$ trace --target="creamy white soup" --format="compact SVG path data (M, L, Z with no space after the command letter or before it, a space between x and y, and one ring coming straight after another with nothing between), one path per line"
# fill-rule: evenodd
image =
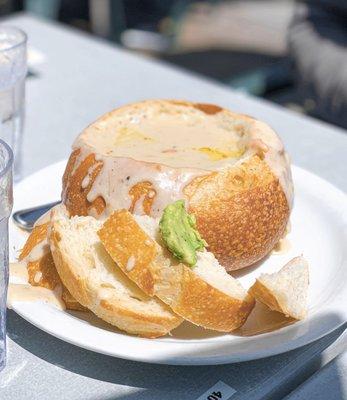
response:
M90 145L97 147L100 153L107 156L129 157L144 161L164 164L175 167L182 167L201 168L212 170L238 159L245 153L245 147L240 139L240 123L228 124L219 119L212 116L199 116L180 114L169 114L163 113L151 118L146 115L124 117L112 124L108 123L107 128L89 135L87 140Z

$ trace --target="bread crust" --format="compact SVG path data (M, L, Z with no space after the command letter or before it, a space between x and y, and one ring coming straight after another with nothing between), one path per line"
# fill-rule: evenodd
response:
M184 318L198 325L211 329L224 332L229 332L238 328L244 324L255 304L252 296L247 296L243 301L229 296L205 282L201 278L196 275L186 266L181 265L176 267L181 275L181 289L171 306L178 314L184 316ZM168 302L172 300L167 297L161 292L161 298L166 297Z
M168 333L182 322L182 318L172 312L168 316L150 314L143 312L135 311L114 297L107 299L100 299L98 295L98 289L91 280L86 277L81 276L67 255L62 244L62 232L58 222L53 220L49 238L53 257L57 270L62 281L74 298L85 307L89 309L100 318L109 323L126 332L148 338L154 338L166 335Z
M130 111L134 112L152 104L162 104L166 107L181 107L189 109L193 108L208 116L213 116L219 113L223 113L232 120L242 121L260 132L264 130L264 141L254 155L226 168L214 172L201 170L202 176L195 178L192 182L188 182L182 194L187 201L190 211L196 215L199 230L222 265L228 270L235 270L249 266L262 258L269 253L284 234L289 218L291 205L286 196L286 190L266 161L267 133L270 128L249 116L234 113L215 105L173 100L161 101L152 100L122 107L104 115L87 129L95 129L96 136L115 116ZM78 152L82 150L78 148L70 155L63 181L63 191L62 200L72 215L88 215L98 216L103 213L107 205L102 195L92 202L88 202L87 195L102 166L102 161L94 159L99 155L91 147L88 152L84 149L84 157L81 163L75 168ZM98 165L86 188L81 188L81 184L91 165ZM146 215L153 215L152 203L147 200L143 208ZM289 172L289 162L284 151L282 149L279 154ZM244 126L240 125L235 127L242 137ZM173 171L172 176L176 176L178 170L173 167L166 167ZM77 142L83 144L83 131ZM123 196L120 192L114 191L113 196ZM132 203L128 209L134 212L134 207ZM287 184L291 186L291 179L289 175ZM129 162L139 162L129 158Z
M52 290L58 285L62 285L62 299L67 310L86 311L86 308L79 304L75 298L74 298L63 284L56 270L50 249L48 248L46 252L36 260L31 261L27 258L35 247L45 242L48 247L47 234L50 225L50 221L39 225L35 225L27 240L19 256L19 261L26 263L28 274L28 281L31 286L40 286Z
M96 178L103 166L102 161L97 161L93 153L86 156L80 164L76 165L80 150L81 149L75 149L72 153L69 159L64 173L62 182L63 184L63 190L62 197L70 215L73 216L77 215L82 216L90 215L90 210L95 210L96 214L100 215L105 208L105 203L102 197L99 197L92 202L88 201L87 196ZM91 167L93 169L89 183L86 187L82 187L82 183Z
M211 174L203 179L199 178L186 187L185 192L189 201L189 212L196 216L199 233L208 241L210 251L214 253L221 264L225 266L227 270L234 270L242 268L254 263L271 251L284 234L288 222L289 210L287 201L279 182L266 164L256 155L227 171Z
M284 309L282 308L276 298L273 294L270 289L269 289L262 283L258 280L256 280L256 281L249 290L248 293L258 300L267 306L272 310L277 311L281 313L285 313Z
M290 304L290 288L288 288L288 293L282 286L281 290L276 290L263 281L261 275L249 289L248 293L256 299L266 305L272 310L277 311L287 316L297 320L304 319L307 314L307 303L302 300L301 305L302 307L305 303L305 308L302 308L301 311L291 309ZM289 261L277 274L283 273L289 268L296 267L294 268L300 267L300 278L305 278L307 286L305 295L307 296L309 281L308 263L303 256L298 256ZM301 290L299 289L297 280L291 276L289 282L294 284L295 291ZM297 293L293 295L292 296L296 297Z
M254 299L248 294L243 301L224 293L207 283L190 268L182 264L164 266L166 262L162 248L143 231L130 213L125 210L121 210L113 213L99 230L98 234L106 250L118 265L143 291L149 295L158 297L172 308L179 315L191 322L202 327L224 332L229 332L243 325L254 306ZM133 261L129 270L129 258Z

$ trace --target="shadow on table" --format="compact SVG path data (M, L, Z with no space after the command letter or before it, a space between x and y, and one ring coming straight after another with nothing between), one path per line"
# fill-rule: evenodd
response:
M35 327L10 310L8 314L7 330L8 336L21 347L38 357L54 365L80 375L107 382L141 388L147 393L136 393L121 397L124 399L155 399L157 394L166 392L165 398L171 399L169 394L185 396L179 398L190 398L189 393L203 392L221 379L243 393L250 393L255 390L266 381L270 388L276 380L277 373L282 373L287 369L286 382L280 384L275 393L271 392L271 399L282 398L316 371L319 367L321 361L319 355L322 348L326 348L340 336L345 328L341 327L332 334L309 345L278 356L271 357L271 363L258 360L234 364L210 366L177 366L149 364L124 360L92 352L67 343L48 334ZM311 323L321 325L325 323L340 322L340 318L332 313ZM303 364L303 360L299 361L298 357L302 357L306 353L311 365ZM257 387L252 387L253 375L257 375ZM239 381L240 376L246 377L244 382ZM222 345L216 342L216 350ZM267 378L271 367L271 379ZM297 373L300 368L304 369L302 373ZM188 391L180 392L186 387ZM238 376L238 381L233 377Z
M297 388L284 399L283 400L322 399L346 400L344 386L341 382L343 378L342 372L339 369L338 363L329 362L323 369L312 376L305 382Z

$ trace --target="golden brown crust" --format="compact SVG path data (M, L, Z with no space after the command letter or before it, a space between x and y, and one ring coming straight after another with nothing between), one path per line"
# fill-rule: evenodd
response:
M265 162L256 155L236 166L224 172L214 173L196 179L185 188L185 193L188 199L189 211L196 216L198 229L209 245L209 250L214 253L220 262L228 270L235 270L252 264L269 252L283 235L288 221L289 211L287 200L278 180L273 174Z
M249 289L248 293L259 301L266 305L272 310L277 311L283 313L283 310L276 298L269 289L258 280L256 280L256 281L250 289Z
M222 111L223 109L219 106L211 104L197 103L196 102L193 106L206 114L211 115L217 114L218 113Z
M150 268L151 264L155 258L157 252L155 243L145 232L140 229L134 219L129 217L129 213L124 210L112 214L105 222L102 228L98 231L98 235L102 243L107 245L106 249L112 258L117 254L117 259L113 258L119 266L124 266L127 274L144 292L151 296L154 294L154 280ZM128 251L121 251L125 249Z
M140 227L129 212L122 210L113 213L98 232L100 238L106 250L122 270L143 290L148 294L157 296L171 307L173 311L195 324L208 328L220 331L228 332L239 327L244 323L254 306L254 300L249 296L242 300L231 297L210 285L183 264L173 265L164 268L163 256L160 251L160 246L153 241ZM129 270L129 260L132 260L131 267ZM147 279L149 273L151 278ZM142 278L145 274L146 279Z
M65 304L67 310L81 311L85 312L89 310L88 309L80 304L71 294L68 290L63 284L62 286L62 293L61 295L62 299Z
M93 285L95 284L86 278L81 277L79 273L74 268L64 250L61 246L61 235L58 224L53 222L49 239L51 246L53 258L60 277L63 283L77 301L105 321L129 333L151 338L159 337L165 335L181 323L182 319L173 313L164 317L163 315L160 316L137 312L119 303L118 298L102 299L98 299L98 288Z
M70 156L63 175L62 180L62 187L65 188L66 188L69 183L69 181L71 178L73 174L72 174L76 165L79 155L80 157L81 150L79 149L77 149L73 151Z
M45 239L46 239L47 235L47 231L49 224L49 222L48 222L41 225L35 226L26 241L22 249L18 259L21 261L29 255L33 248Z
M87 305L89 303L90 297L88 293L88 286L86 282L75 272L75 270L70 268L68 263L64 258L63 254L60 250L60 245L61 237L59 231L55 230L54 225L51 228L49 239L51 248L52 255L56 266L57 271L63 284L64 284L71 294L79 303L88 308Z
M92 202L88 201L87 196L96 178L100 172L103 166L103 162L95 160L95 154L88 154L83 161L75 168L78 157L80 153L80 149L77 149L71 154L63 177L63 184L62 201L66 206L71 216L79 215L80 216L86 216L92 211L98 215L102 213L106 206L103 198L99 196ZM90 178L88 183L84 188L82 184L84 179L89 174Z
M28 276L28 282L33 286L40 286L52 290L58 285L62 285L62 299L65 304L67 310L85 311L86 309L77 302L62 283L55 266L52 256L51 251L48 249L46 253L36 260L32 261L26 261ZM50 223L48 222L43 224L35 226L29 236L19 256L19 261L25 261L25 258L29 256L34 247L47 240L47 233Z
M47 252L36 260L30 261L26 261L28 274L28 281L33 286L41 286L53 290L60 281L59 277L56 271L50 251L47 248ZM35 247L44 241L46 241L49 222L38 226L35 226L29 236L19 256L19 261L24 261Z
M129 195L132 201L129 210L132 213L134 213L135 207L137 202L142 198L143 198L142 206L143 210L146 215L150 215L151 210L154 199L155 201L156 192L151 182L146 181L142 181L131 187L129 191Z
M166 100L166 102L176 105L190 107L194 106L193 107L209 115L213 115L219 112L223 111L223 108L219 106L213 104L205 103L194 103L182 100Z
M172 305L174 311L181 315L186 319L210 329L228 332L238 328L243 325L254 306L254 300L249 296L243 301L231 297L226 295L217 289L205 282L191 271L187 266L182 269L181 290L178 297Z
M104 320L109 322L116 326L119 326L119 319L122 319L124 325L122 329L130 333L138 333L139 326L142 322L142 331L138 336L149 338L154 338L166 335L166 334L179 325L182 321L179 317L165 320L161 317L152 316L150 317L141 315L128 309L118 308L113 301L101 300L100 304L100 308L97 315ZM131 330L132 325L134 331Z
M57 285L61 283L58 275L56 271L53 259L50 251L49 251L37 260L27 262L28 279L29 283L33 286L40 286L49 289L53 290ZM40 272L40 274L37 273Z

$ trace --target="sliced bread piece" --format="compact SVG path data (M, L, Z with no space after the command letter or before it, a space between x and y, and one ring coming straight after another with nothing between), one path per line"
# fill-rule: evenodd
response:
M301 256L293 259L285 265L282 269L275 273L269 274L261 274L254 284L249 290L249 293L261 302L265 304L271 309L282 313L289 317L292 317L298 320L305 318L307 314L307 303L309 280L309 269L307 261Z
M33 286L39 286L47 289L54 290L57 286L61 286L61 296L67 310L87 311L84 307L77 302L62 283L56 269L48 243L47 234L50 225L50 221L44 222L40 222L40 219L35 225L19 255L19 261L25 263L28 273L28 283Z
M211 252L198 252L198 260L196 266L189 267L174 260L167 250L163 247L160 239L158 221L150 217L133 215L124 209L114 212L106 221L98 233L105 248L122 270L145 292L151 296L156 296L170 306L174 312L191 322L202 327L220 331L229 332L239 327L244 323L255 304L254 300L243 288L239 282L227 273Z
M109 323L129 333L136 334L146 337L157 337L165 335L182 322L182 318L177 315L165 304L158 299L152 298L145 294L124 274L107 253L101 243L97 233L102 226L102 222L90 217L68 217L65 207L62 206L53 210L51 220L51 230L49 240L54 261L61 280L77 301L89 309L99 317Z

